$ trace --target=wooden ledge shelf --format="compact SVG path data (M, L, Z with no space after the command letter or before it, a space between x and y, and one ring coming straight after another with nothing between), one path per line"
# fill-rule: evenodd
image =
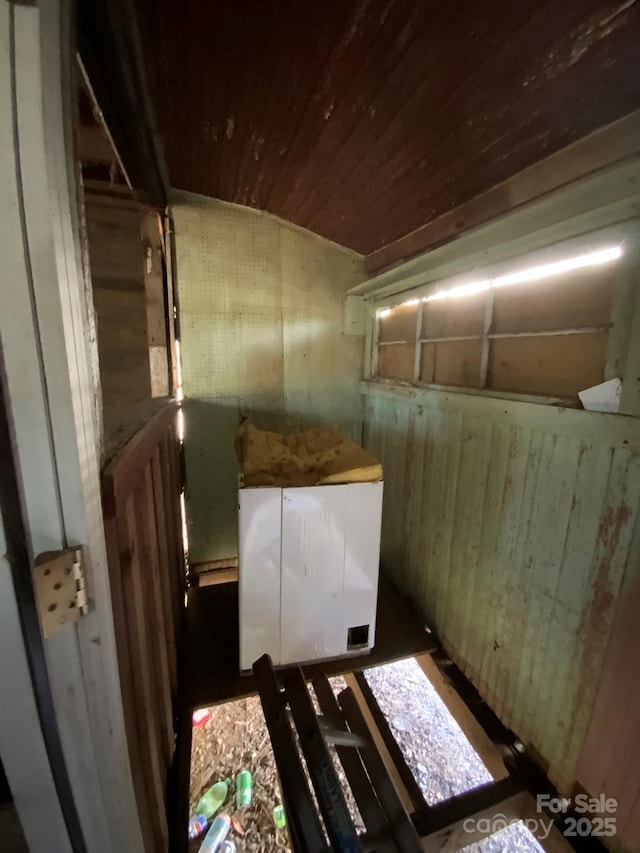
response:
M213 586L194 588L189 591L185 625L185 649L182 658L182 688L180 692L183 708L190 709L211 705L257 694L257 686L253 674L242 676L238 672L239 660L238 590L237 581ZM311 679L321 674L330 676L372 667L434 650L435 644L419 618L394 587L381 578L379 588L376 645L370 654L317 663L304 667L305 676Z

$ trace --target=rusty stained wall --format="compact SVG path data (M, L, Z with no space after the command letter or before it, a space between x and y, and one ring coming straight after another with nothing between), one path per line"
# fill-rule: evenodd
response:
M579 761L577 774L580 785L594 797L604 792L617 801L615 848L630 851L640 850L640 709L640 685L638 679L638 650L640 646L640 560L636 549L631 558L635 560L633 571L629 571L623 602L616 620L607 652L588 735Z
M418 604L426 621L438 633L447 650L499 716L524 741L562 791L570 793L591 716L608 639L622 589L638 571L637 555L630 561L633 534L639 530L640 473L640 438L636 420L528 403L432 391L397 392L369 384L365 396L365 446L381 458L385 473L382 559L384 572Z
M187 0L177 6L172 0L135 0L149 79L173 186L266 210L367 255L512 176L528 166L640 106L640 3L635 0L518 0L451 0L343 0L331 3L294 0Z

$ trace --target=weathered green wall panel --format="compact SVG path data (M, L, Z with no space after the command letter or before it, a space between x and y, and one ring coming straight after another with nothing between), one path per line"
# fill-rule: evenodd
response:
M359 256L269 215L185 193L173 194L172 211L175 224L186 430L185 446L190 553L193 564L237 557L237 478L232 438L241 417L248 417L261 428L290 431L323 425L337 425L353 438L361 441L362 411L359 387L363 366L362 338L342 335L342 303L346 291L363 277L363 262Z
M568 791L575 778L575 770L590 719L607 643L623 584L628 585L638 563L630 559L631 541L640 511L640 434L637 419L435 391L403 390L369 383L365 389L365 444L382 461L385 473L382 558L384 570L419 605L428 624L436 630L451 655L506 724L541 757L553 781Z

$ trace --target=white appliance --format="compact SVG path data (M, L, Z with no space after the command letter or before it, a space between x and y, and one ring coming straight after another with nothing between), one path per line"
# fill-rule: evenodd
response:
M276 666L366 653L374 646L378 581L383 482L287 488L258 487L239 489L239 579L240 669L250 670L254 661L267 652Z

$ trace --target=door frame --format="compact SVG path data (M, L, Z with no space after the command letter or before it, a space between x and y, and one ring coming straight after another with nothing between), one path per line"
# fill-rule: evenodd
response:
M143 844L135 798L123 714L100 492L99 441L99 392L91 366L96 360L96 345L88 320L92 307L90 291L83 275L77 178L72 121L75 102L75 48L72 0L42 0L36 5L0 4L0 37L9 51L0 51L0 110L11 119L0 128L0 172L7 190L0 201L0 253L4 267L0 282L0 337L4 364L3 379L13 458L30 566L40 552L82 545L90 608L87 616L42 643L64 765L80 827L80 838L69 830L69 816L60 805L60 788L52 801L52 754L40 727L35 730L34 707L42 721L37 685L25 678L26 650L17 633L24 609L3 559L0 574L3 613L11 624L10 646L4 652L15 659L17 669L11 708L0 702L0 726L6 741L35 738L39 750L36 776L27 777L3 752L6 773L31 850L143 851ZM51 807L60 846L55 845L41 811L41 797ZM36 799L37 817L25 806ZM20 718L15 711L23 705L30 713Z

